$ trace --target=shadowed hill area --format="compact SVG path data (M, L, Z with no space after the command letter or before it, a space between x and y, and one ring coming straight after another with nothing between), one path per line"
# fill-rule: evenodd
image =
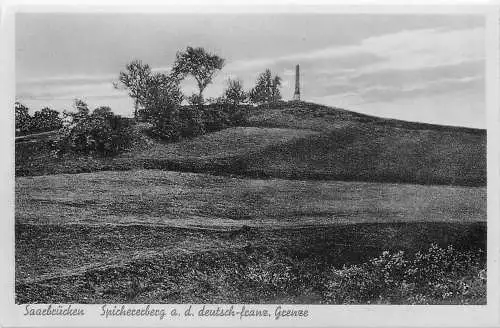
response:
M45 155L33 159L38 147L30 143L31 152L26 154L21 144L16 144L16 175L30 175L89 172L100 170L123 170L135 168L148 168L221 174L232 174L255 177L279 177L295 179L316 179L349 180L482 186L486 184L486 130L436 125L380 118L330 107L303 102L284 102L273 106L249 109L246 126L227 129L176 143L147 142L133 150L111 159L65 157L56 159Z
M431 184L486 185L486 134L484 130L459 127L445 126L380 118L325 106L301 102L293 102L265 110L261 109L249 118L249 124L257 126L292 127L300 129L306 128L322 132L321 134L300 139L281 146L267 148L259 157L241 161L245 171L251 175L264 176L277 176L291 178L306 178L396 182Z

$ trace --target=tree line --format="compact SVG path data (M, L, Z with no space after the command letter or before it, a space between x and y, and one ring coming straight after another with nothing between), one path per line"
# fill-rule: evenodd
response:
M35 111L33 115L29 115L29 108L21 103L16 101L15 106L15 122L16 136L28 134L45 132L55 130L62 128L63 122L59 112L48 107L45 107L38 111Z
M135 60L126 65L125 70L120 73L118 81L114 84L115 88L128 90L129 95L134 101L134 118L139 121L144 121L152 124L154 134L165 139L175 140L184 137L192 136L223 128L240 123L242 116L240 105L251 104L259 105L273 103L281 100L281 78L267 69L258 76L255 86L246 92L240 79L229 79L222 95L216 98L205 99L204 92L208 85L212 84L214 76L225 66L225 60L216 54L211 53L200 47L187 47L185 51L177 52L175 60L168 74L159 72L153 72L150 66L139 60ZM179 83L189 76L194 79L198 89L198 93L187 95L183 94ZM181 106L185 100L190 106Z

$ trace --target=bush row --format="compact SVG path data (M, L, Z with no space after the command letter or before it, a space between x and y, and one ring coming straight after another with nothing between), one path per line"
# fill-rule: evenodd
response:
M161 139L168 141L177 141L181 139L194 137L200 135L210 132L218 131L229 127L241 125L245 123L246 112L252 106L238 106L227 103L214 104L199 106L194 105L184 106L179 106L177 110L171 111L168 115L168 117L164 117L163 113L155 116L153 123L152 134Z
M134 134L131 120L109 112L107 113L94 113L81 118L77 122L62 129L58 139L54 143L54 148L61 153L65 153L69 151L74 152L79 154L90 155L111 156L129 148L132 143Z

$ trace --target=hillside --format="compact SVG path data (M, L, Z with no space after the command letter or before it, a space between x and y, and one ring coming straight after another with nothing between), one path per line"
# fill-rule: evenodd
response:
M334 108L305 103L285 103L273 108L249 108L245 126L234 127L174 143L161 142L150 138L147 124L135 124L133 148L117 157L105 158L67 154L60 156L49 146L58 133L26 137L16 143L15 229L16 239L16 303L214 303L325 304L359 303L422 304L486 304L486 298L486 142L486 131L381 119ZM402 276L398 264L403 260L410 264ZM407 272L422 272L412 283ZM431 262L421 263L421 254Z
M30 144L31 151L16 143L16 175L26 175L90 172L100 170L125 170L135 168L147 168L260 177L278 177L296 179L348 180L482 186L486 184L486 134L484 130L436 125L379 118L335 108L302 102L285 102L270 108L249 109L246 126L227 129L176 143L152 142L113 159L79 158L53 158L47 154L35 157L41 147Z

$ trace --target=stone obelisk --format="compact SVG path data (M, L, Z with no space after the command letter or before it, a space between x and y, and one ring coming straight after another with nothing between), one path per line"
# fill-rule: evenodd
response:
M293 98L293 100L298 101L300 100L300 77L299 66L297 63L296 67L295 82L295 90Z

